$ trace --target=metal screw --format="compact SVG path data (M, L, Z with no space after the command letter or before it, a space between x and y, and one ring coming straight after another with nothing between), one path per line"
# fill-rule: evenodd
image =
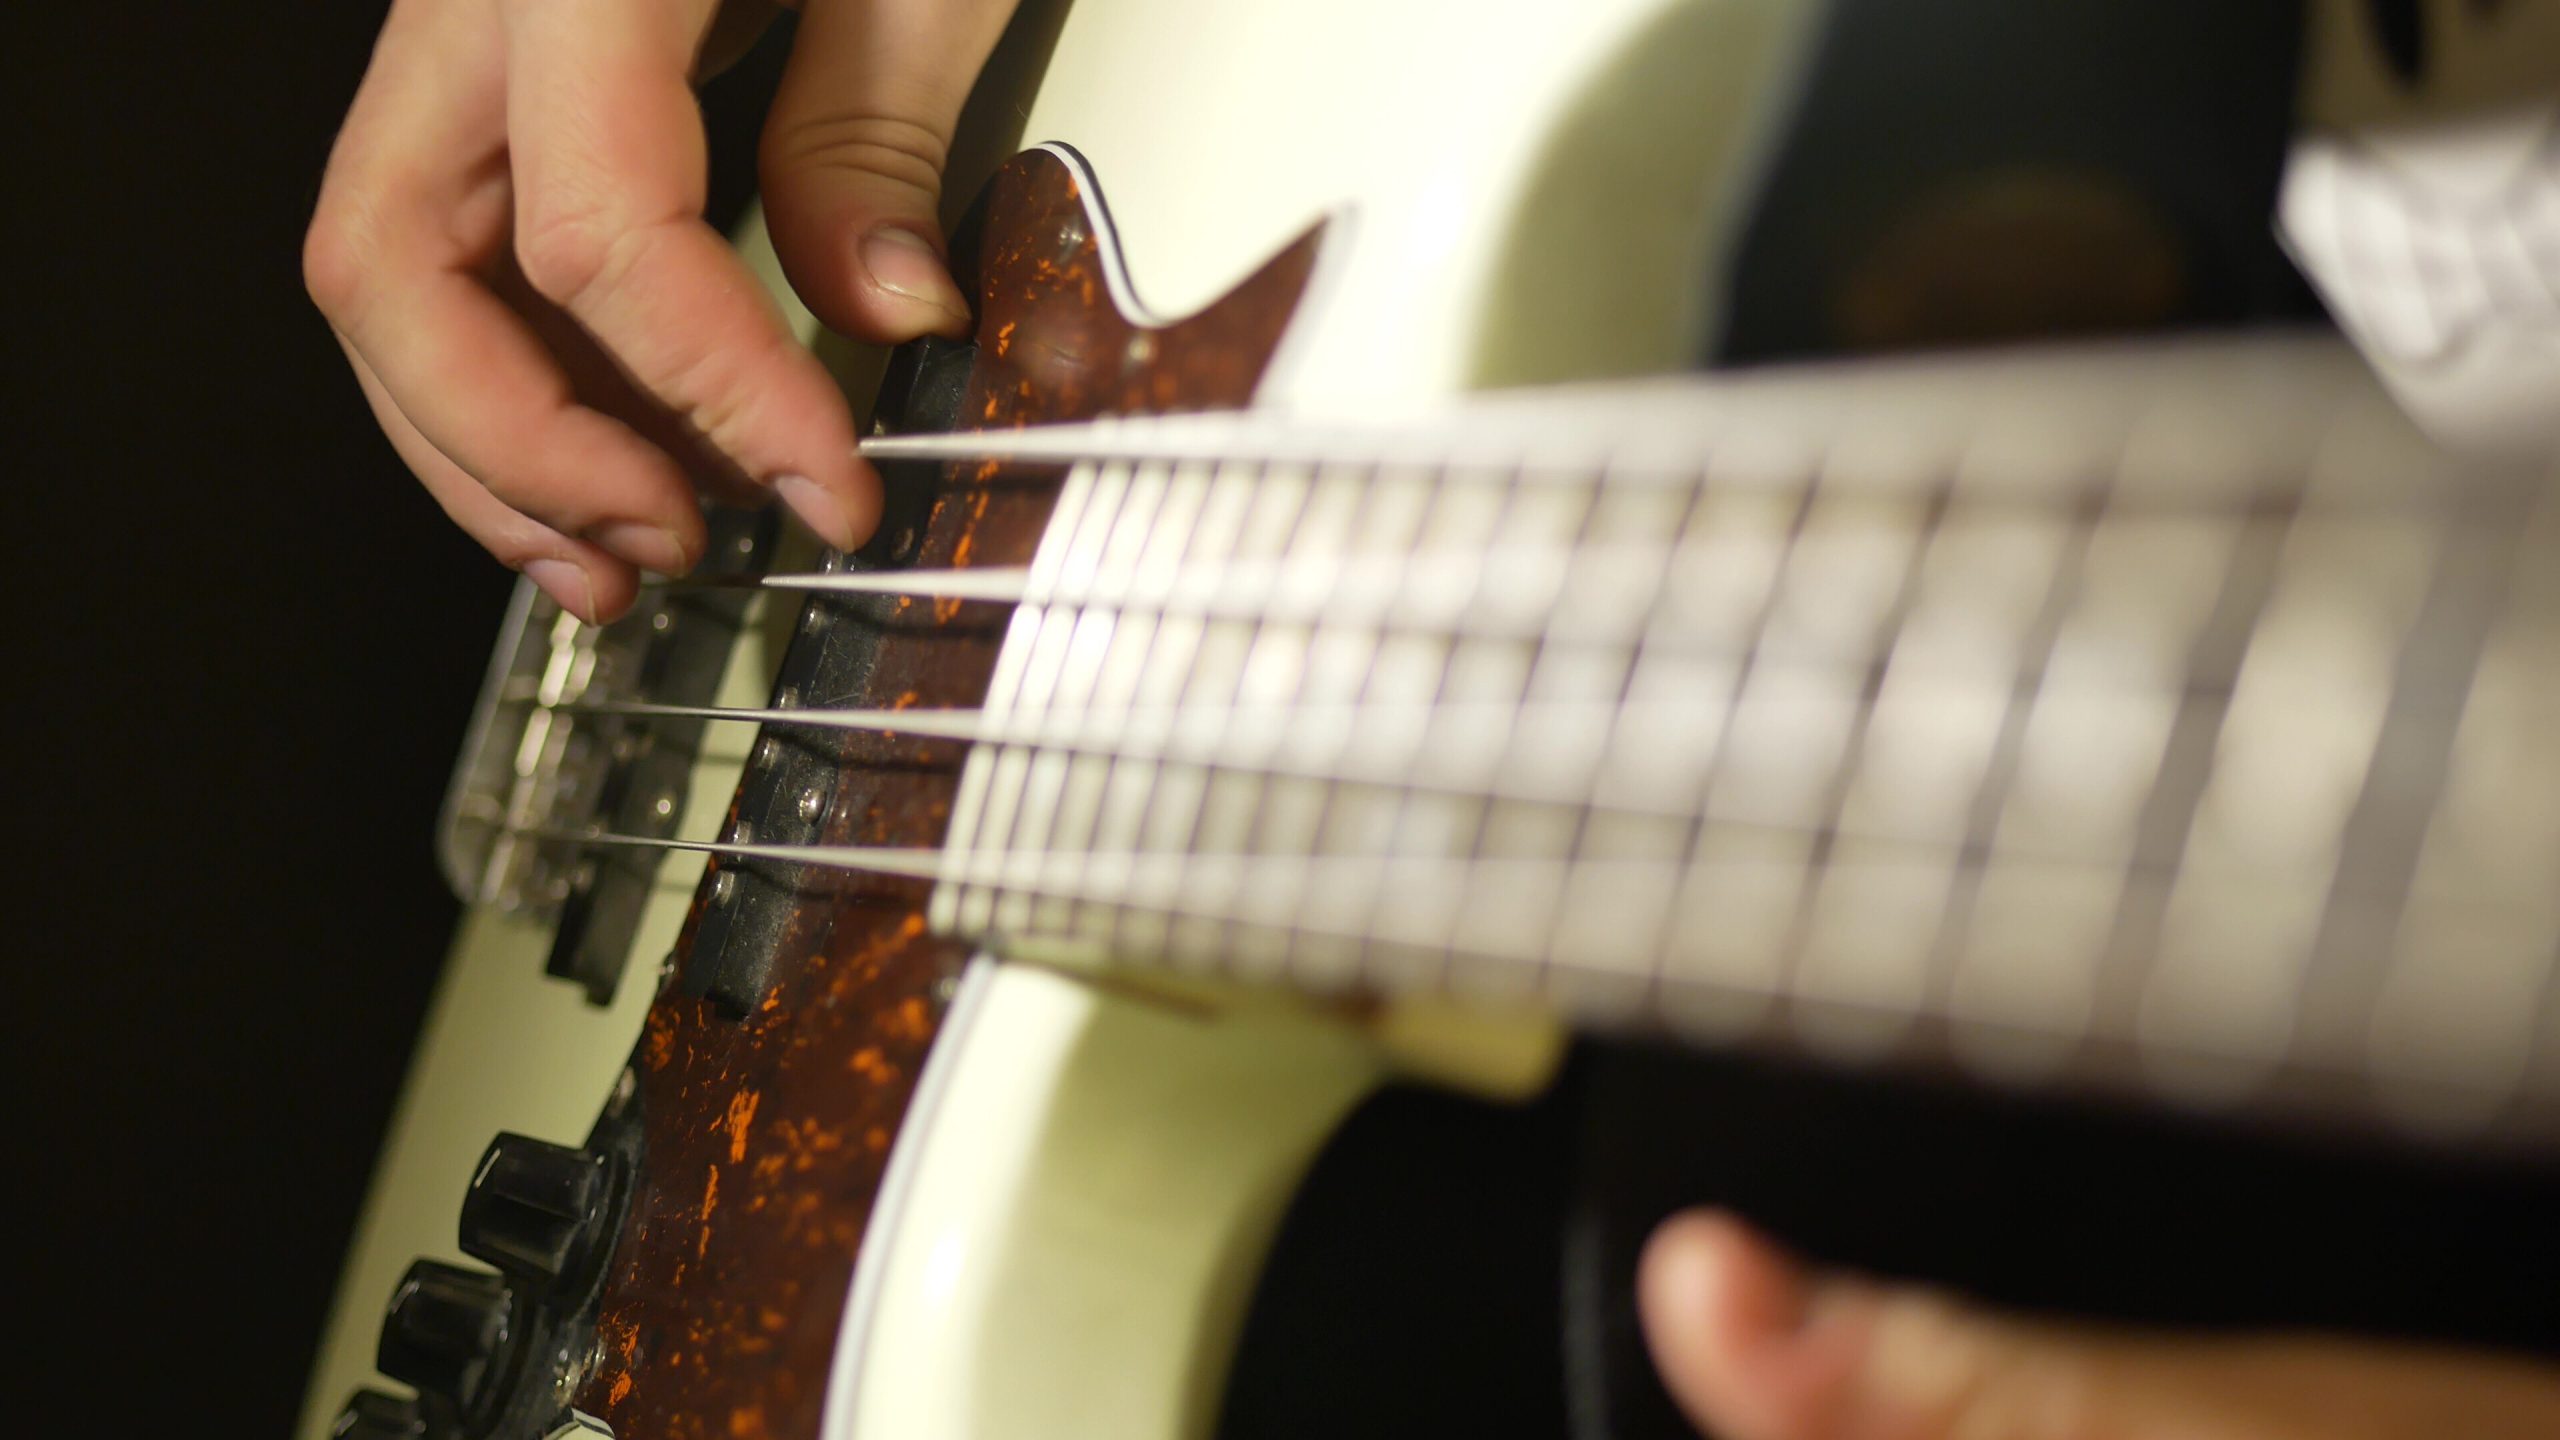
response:
M740 845L752 845L755 841L757 832L752 822L742 819L737 824L733 832L732 843Z
M734 899L737 886L735 872L724 870L714 876L708 903L715 906L725 906Z
M663 607L650 612L649 625L653 632L663 634L672 627L672 613Z
M772 737L768 736L760 739L754 751L752 763L759 768L769 768L776 763L779 757L779 743Z
M652 802L653 815L662 820L671 818L674 814L676 801L672 794L661 794Z
M800 793L797 806L799 816L803 822L815 825L825 816L829 807L830 798L825 788L817 784L813 784Z

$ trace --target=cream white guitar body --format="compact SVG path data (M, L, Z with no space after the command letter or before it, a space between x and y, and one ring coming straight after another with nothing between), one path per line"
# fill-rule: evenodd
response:
M1762 163L1820 7L1770 0L1077 0L1019 117L1023 139L1066 141L1104 191L1139 308L1177 316L1207 305L1314 220L1332 220L1311 288L1256 399L1273 415L1347 421L1410 412L1467 390L1684 369L1717 325L1714 277L1733 242L1733 206ZM824 1417L828 1440L1039 1436L1126 1440L1206 1434L1233 1337L1270 1233L1304 1167L1342 1115L1386 1075L1414 1072L1501 1094L1533 1090L1554 1060L1561 1031L1532 1003L1495 1019L1416 1001L1356 1026L1289 999L1206 983L1161 992L1098 981L1085 956L1064 948L1035 966L981 959L961 981L893 1154L838 1336ZM369 1381L380 1303L411 1256L454 1256L453 1217L482 1147L497 1129L577 1144L625 1062L701 869L683 858L662 871L615 1004L598 1010L541 973L542 928L484 906L467 918L419 1046L313 1375L302 1432L317 1439L347 1392ZM713 732L677 829L712 834L739 774L748 735ZM731 662L720 703L764 704L774 658L753 630ZM963 142L951 189L962 200L1010 141ZM2334 343L2313 358L2345 375L2354 367Z
M1275 407L1393 404L1484 383L1678 368L1703 324L1695 262L1720 190L1739 174L1800 36L1801 7L1780 3L1464 3L1186 4L1179 0L1084 0L1069 10L1021 133L1070 140L1101 177L1146 310L1178 316L1209 302L1314 220L1338 221L1263 398ZM1208 1023L1044 970L981 966L953 1012L894 1162L884 1229L866 1246L829 1404L829 1435L1194 1435L1213 1408L1221 1356L1289 1187L1329 1128L1390 1066L1371 1042L1334 1024L1256 1013ZM306 1400L304 1434L322 1435L347 1392L369 1381L381 1303L412 1256L457 1258L452 1219L487 1136L500 1129L576 1144L631 1050L652 986L628 983L605 1012L541 973L543 929L483 908L465 920L383 1153ZM1432 1065L1516 1089L1533 1082L1555 1048L1544 1027L1510 1025L1483 1039L1434 1033L1404 1046ZM670 949L701 864L680 858L664 871L632 961L643 968ZM687 834L713 829L743 760L745 736L725 736L706 754L685 819ZM763 704L772 658L743 646L721 702Z

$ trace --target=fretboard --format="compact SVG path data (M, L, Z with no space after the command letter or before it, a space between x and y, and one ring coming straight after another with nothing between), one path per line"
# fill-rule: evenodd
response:
M1437 416L1317 425L1258 415L1127 423L1071 474L1012 623L952 824L933 912L938 926L997 948L1059 947L1328 990L1434 990L1555 1005L1583 1025L1663 1027L1706 1044L1785 1044L1840 1063L1927 1062L2019 1084L2103 1084L2205 1105L2302 1102L2454 1132L2560 1133L2560 498L2552 464L2457 461L2415 433L2341 345L2307 337L1853 367L1486 397Z

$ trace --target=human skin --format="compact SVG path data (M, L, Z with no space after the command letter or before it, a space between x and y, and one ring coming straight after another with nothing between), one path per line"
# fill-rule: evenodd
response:
M1731 1215L1698 1210L1670 1218L1653 1235L1640 1264L1638 1294L1647 1342L1666 1386L1688 1417L1721 1440L2442 1440L2517 1440L2560 1435L2560 1377L2550 1368L2492 1356L2317 1336L2176 1337L2004 1315L1928 1289L1812 1270Z
M742 50L776 13L756 0L396 0L332 155L304 251L305 276L387 438L452 520L582 620L605 621L629 609L641 571L683 573L706 543L697 496L778 497L832 545L859 544L880 513L879 477L856 455L848 407L725 242L701 217L708 159L692 85ZM1668 1221L1647 1250L1639 1283L1649 1342L1670 1390L1696 1422L1727 1440L2498 1440L2560 1436L2560 1379L2507 1361L2328 1340L2199 1340L2133 1336L2004 1318L1925 1291L1813 1274L1732 1218L1696 1213ZM795 292L832 329L881 344L965 329L967 310L947 271L936 211L952 126L1014 0L809 0L759 147L759 183L775 248Z
M396 0L331 156L304 250L305 279L391 443L448 515L581 619L605 620L629 608L640 571L685 572L706 543L696 492L778 496L830 544L859 544L878 520L879 478L858 456L849 408L723 239L702 218L708 156L692 86L703 70L740 51L775 11L709 0ZM942 163L962 101L1009 13L1013 0L813 0L804 14L759 147L759 183L776 249L792 286L825 324L858 338L887 343L964 329L967 310L946 269L937 218Z

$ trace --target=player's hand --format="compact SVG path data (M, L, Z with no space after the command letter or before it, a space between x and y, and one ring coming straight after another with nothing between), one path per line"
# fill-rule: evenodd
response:
M640 569L681 574L706 543L697 491L779 496L831 544L857 544L877 523L878 478L855 454L851 416L830 378L798 344L728 244L704 222L706 144L692 85L705 65L738 52L775 10L756 0L559 0L396 0L331 159L304 252L305 277L393 445L458 524L574 613L598 621L629 607ZM966 329L966 306L945 270L936 215L943 156L960 107L1013 0L809 0L761 146L760 179L774 241L795 289L826 324L881 343Z
M1668 1220L1649 1242L1638 1281L1646 1338L1668 1389L1692 1421L1720 1440L2450 1440L2523 1440L2560 1435L2560 1375L2545 1367L2478 1355L2314 1337L2181 1338L2075 1327L1994 1314L1925 1290L1812 1274L1737 1220L1697 1211Z

